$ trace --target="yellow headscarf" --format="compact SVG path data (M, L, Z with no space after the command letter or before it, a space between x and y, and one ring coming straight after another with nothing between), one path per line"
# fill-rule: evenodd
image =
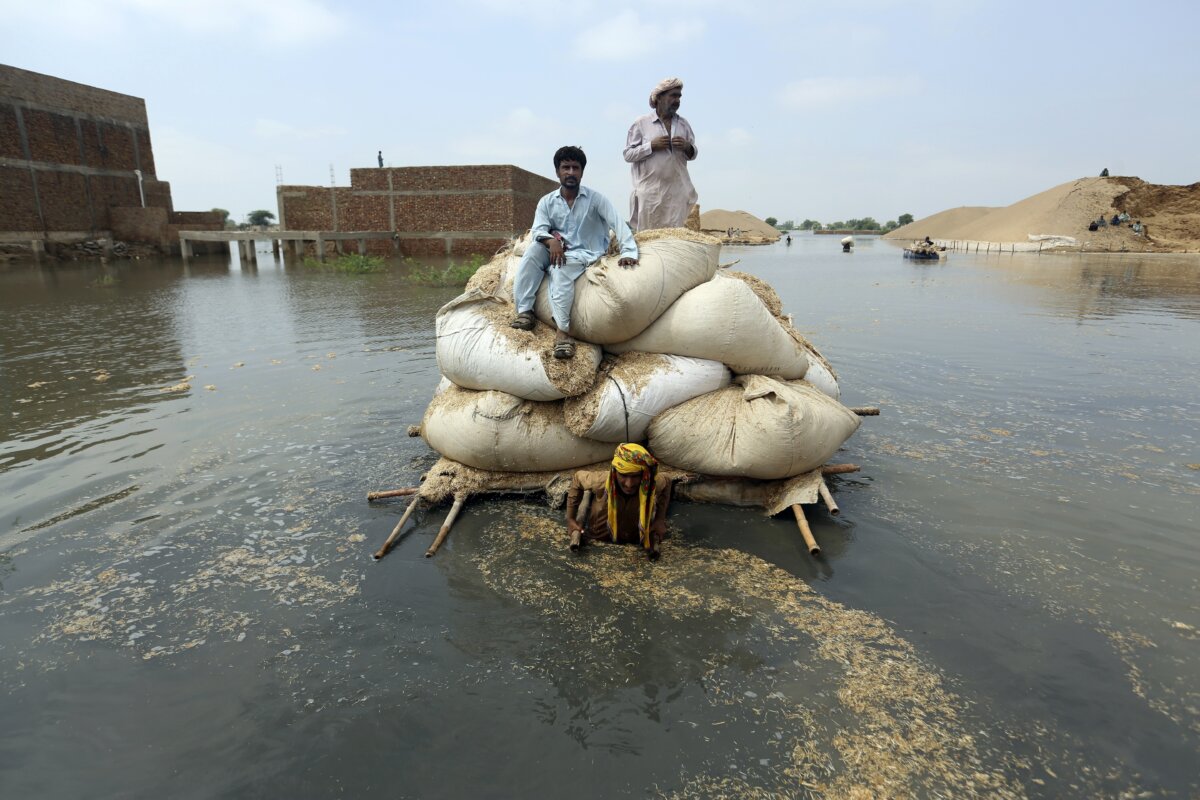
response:
M614 542L618 541L616 493L620 491L616 478L618 474L627 474L642 473L638 491L639 499L639 538L644 549L650 550L652 546L649 526L655 512L655 484L658 462L643 446L631 443L624 443L617 446L606 483L608 523Z

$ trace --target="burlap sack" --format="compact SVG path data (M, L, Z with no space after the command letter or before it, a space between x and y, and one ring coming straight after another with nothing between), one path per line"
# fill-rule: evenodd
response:
M500 471L531 472L570 469L610 459L613 453L613 444L579 438L568 431L563 421L562 403L529 401L498 391L477 392L454 386L438 393L427 408L421 427L421 435L430 446L447 458L480 469Z
M721 361L736 374L771 375L786 379L802 378L809 364L806 349L790 335L749 286L745 282L718 274L711 280L686 292L640 335L624 342L606 345L606 350L617 353L636 351L664 353Z
M575 283L575 295L572 307L571 334L592 343L603 344L623 341L638 335L686 291L711 279L718 269L719 241L711 237L678 229L654 232L663 237L639 243L639 264L631 269L618 266L619 256L607 256L589 267ZM548 325L554 325L548 294L548 281L543 281L537 293L534 310L537 317ZM512 263L506 274L505 296L512 297L511 285L517 266Z
M601 347L578 341L575 358L553 359L554 331L540 324L532 331L522 331L511 328L509 323L515 315L515 308L477 288L468 291L443 306L436 315L436 353L440 372L460 387L478 390L498 390L529 400L550 401L581 393L591 387L602 355Z
M580 436L607 442L642 441L652 419L663 411L705 393L727 386L731 380L728 369L719 362L680 356L631 352L617 357L603 366L591 390L564 402L566 424L571 431Z
M791 477L817 468L824 464L861 424L856 414L803 381L786 382L756 374L735 377L732 386L700 396L666 411L655 418L649 428L649 446L658 458L679 468L709 475L775 479Z

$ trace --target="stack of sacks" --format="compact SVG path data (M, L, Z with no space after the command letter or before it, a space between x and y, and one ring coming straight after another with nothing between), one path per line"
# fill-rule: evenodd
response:
M741 273L718 274L719 240L684 228L638 233L639 265L632 269L619 268L615 254L588 268L576 283L571 331L578 344L574 359L553 359L554 330L545 281L539 289L533 313L542 322L532 332L513 329L512 281L529 237L480 268L463 293L438 311L436 350L443 381L425 415L421 431L428 444L447 458L481 469L505 472L569 470L609 459L616 442L643 440L666 465L705 474L773 479L793 476L821 466L858 427L858 417L839 403L836 377L830 365L793 327L773 289L760 279Z

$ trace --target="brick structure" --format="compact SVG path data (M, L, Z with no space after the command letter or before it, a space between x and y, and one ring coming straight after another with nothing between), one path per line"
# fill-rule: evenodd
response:
M510 165L481 165L351 169L351 187L280 186L277 193L280 228L284 230L337 231L393 231L404 256L492 254L514 235L530 228L538 199L558 186L557 182ZM367 243L370 251L384 255L393 251L386 241L372 241Z
M177 237L169 239L171 224L176 223L169 183L157 180L145 106L142 99L0 64L0 238L10 240L66 241L104 237L178 247ZM196 228L220 230L220 216L205 212L205 219Z

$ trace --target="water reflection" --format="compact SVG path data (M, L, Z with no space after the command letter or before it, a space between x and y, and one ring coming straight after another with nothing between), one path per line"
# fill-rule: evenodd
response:
M1133 256L968 256L956 253L934 270L903 261L896 247L866 238L847 256L830 237L795 237L792 246L729 249L721 257L772 282L799 325L838 367L847 404L883 406L836 458L865 466L835 483L844 516L810 515L825 559L809 559L790 518L678 503L671 551L657 568L616 547L573 559L552 542L559 515L522 501L472 502L435 562L421 557L445 510L422 514L400 548L377 566L368 559L401 512L361 501L366 490L413 484L434 456L403 429L420 418L437 379L432 316L456 291L407 285L401 263L378 275L349 276L257 252L254 266L237 258L0 269L3 416L0 641L22 643L2 652L0 713L21 722L0 741L11 762L0 783L68 796L84 785L186 794L200 767L223 764L222 786L314 796L400 784L417 794L527 793L733 795L798 793L798 780L848 795L882 774L905 794L1115 795L1125 790L1196 793L1186 756L1200 744L1192 685L1197 666L1194 590L1200 575L1197 450L1200 280L1189 259ZM63 729L104 726L115 717L129 745L91 752ZM885 761L884 740L912 750L907 765ZM164 703L129 706L133 686ZM977 780L936 753L986 774ZM470 763L449 772L430 763Z

